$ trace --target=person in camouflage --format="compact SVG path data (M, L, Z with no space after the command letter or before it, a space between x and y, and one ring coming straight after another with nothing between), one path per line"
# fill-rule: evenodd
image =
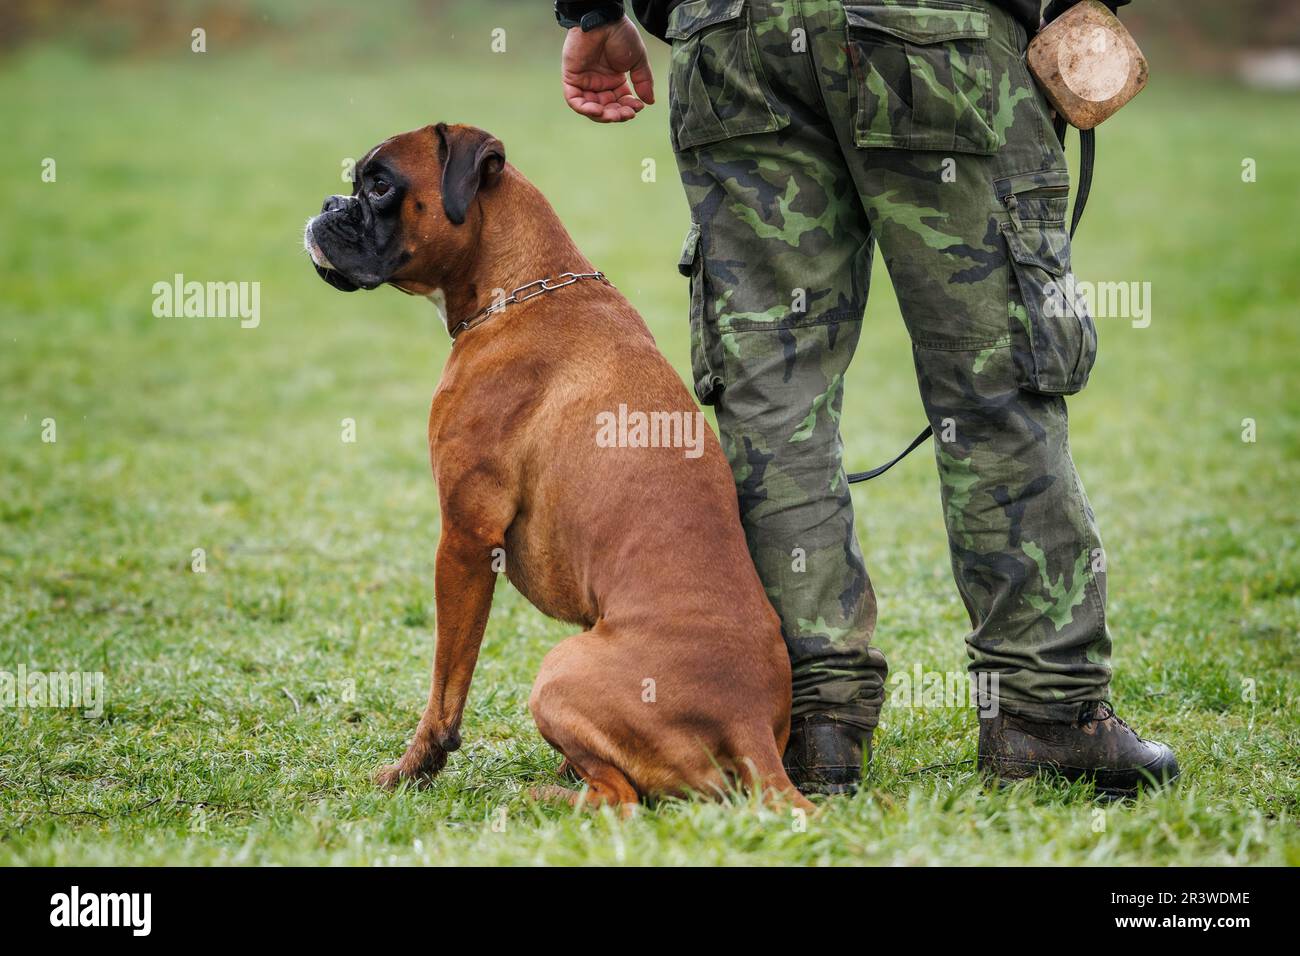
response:
M972 672L995 674L996 697L981 718L980 766L1006 779L1049 770L1094 779L1099 790L1131 794L1141 782L1171 780L1179 772L1170 748L1137 737L1105 704L1111 675L1104 554L1093 513L1070 455L1065 399L1085 385L1096 354L1096 331L1084 303L1069 298L1068 167L1046 103L1023 63L1029 32L1009 12L987 0L693 0L671 4L663 35L672 45L668 124L693 219L678 266L690 278L692 370L698 400L714 406L751 553L783 628L793 666L793 730L785 761L804 792L838 793L855 789L885 695L886 661L872 642L877 604L858 541L839 431L846 372L861 334L875 243L879 244L907 325L923 404L932 428L954 576L973 626L967 640ZM610 22L572 26L565 48L565 94L574 109L600 121L630 119L641 107L623 77L628 71L642 100L653 102L649 69L634 24L610 15Z

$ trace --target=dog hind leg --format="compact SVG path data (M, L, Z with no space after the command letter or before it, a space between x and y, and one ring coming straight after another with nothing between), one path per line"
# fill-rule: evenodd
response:
M533 800L565 803L573 807L583 806L594 808L607 805L618 807L623 816L628 817L633 815L639 803L638 793L624 774L612 765L598 761L592 770L585 771L573 766L589 786L585 792L556 785L550 785L529 789L528 794Z
M753 746L744 748L738 752L749 755L736 760L737 771L746 790L759 793L765 805L770 809L780 812L790 809L799 809L806 812L813 811L817 808L800 793L788 777L771 735L762 736L760 730L760 736Z
M529 793L537 799L565 801L575 806L581 803L591 806L616 805L628 816L638 803L640 794L625 771L617 765L619 750L586 714L587 706L598 701L608 717L612 701L592 686L593 664L589 656L600 639L587 632L569 638L554 647L545 657L528 704L541 734L564 758L558 773L575 775L590 788L586 793L555 785L537 788Z

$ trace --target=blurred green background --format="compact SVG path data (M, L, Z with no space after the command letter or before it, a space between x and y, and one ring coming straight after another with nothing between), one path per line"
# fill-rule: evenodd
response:
M425 449L425 416L449 343L429 304L388 290L345 297L318 280L301 249L301 225L342 182L343 163L392 133L438 120L471 122L501 137L511 161L546 193L583 250L639 308L678 371L687 372L686 284L674 267L689 219L666 134L666 46L651 42L661 103L628 125L601 128L569 113L558 96L559 33L545 3L19 2L8 7L0 47L0 205L0 668L103 670L110 704L97 721L66 711L0 710L0 862L531 862L1298 863L1297 487L1300 431L1295 375L1300 342L1300 97L1287 87L1287 45L1299 45L1293 4L1143 3L1125 14L1152 61L1151 86L1100 131L1098 177L1074 254L1080 279L1153 283L1151 327L1102 319L1100 363L1087 390L1071 402L1073 449L1107 541L1118 709L1144 732L1174 744L1187 772L1179 790L1104 811L1101 829L1087 795L1039 784L987 795L972 772L975 717L965 710L886 707L871 784L856 799L836 801L803 835L769 813L673 802L629 823L531 806L521 794L558 762L534 730L524 702L542 654L573 628L544 619L504 582L499 589L458 752L432 791L388 796L369 787L368 772L400 753L426 695L433 623L431 570L439 517ZM882 606L878 640L897 671L963 669L966 620L952 584L931 457L925 451L855 494L860 532ZM843 428L850 467L867 467L894 453L922 422L905 332L880 262L860 349L847 384ZM244 331L234 319L154 318L152 286L178 273L189 279L261 282L261 326ZM341 419L356 419L358 442L340 443ZM192 549L206 549L207 573L190 572ZM207 53L189 51L196 26L206 29ZM500 806L512 821L503 834L488 825ZM40 441L45 418L57 422L57 443ZM1257 442L1241 441L1245 418L1256 420ZM41 181L44 159L56 160L57 181ZM492 52L492 30L505 30L506 52Z

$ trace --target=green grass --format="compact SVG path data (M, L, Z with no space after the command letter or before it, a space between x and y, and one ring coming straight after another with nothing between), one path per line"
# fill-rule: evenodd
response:
M62 710L0 710L0 863L849 863L1300 864L1297 503L1300 439L1294 368L1300 349L1300 209L1294 182L1300 101L1161 79L1102 131L1098 181L1075 255L1081 279L1151 281L1155 316L1149 329L1103 320L1101 362L1088 389L1071 403L1074 451L1108 543L1118 709L1144 733L1173 743L1185 768L1180 788L1127 805L1101 807L1085 792L1039 783L987 794L973 772L975 717L968 710L886 707L870 784L857 798L833 801L799 833L790 820L746 805L668 802L631 821L530 805L523 794L559 762L532 726L525 699L543 653L574 628L545 619L505 583L499 587L464 725L465 745L430 791L386 794L370 787L370 770L399 755L423 704L433 641L432 566L440 526L424 441L425 415L448 345L429 306L389 290L343 297L319 282L299 249L301 223L339 183L340 164L391 133L440 119L470 121L500 135L511 159L549 195L579 243L640 308L676 368L688 369L684 283L673 266L688 220L659 105L625 128L595 128L562 108L555 78L559 38L540 18L497 11L480 21L459 13L456 36L430 29L425 54L387 63L325 52L309 34L283 45L125 63L37 50L0 64L0 114L10 146L0 153L0 322L0 669L103 670L110 698L99 720ZM965 617L951 581L933 466L925 452L854 494L882 613L877 639L897 670L964 668ZM903 326L881 266L850 383L843 429L851 466L876 464L908 439L922 420ZM153 318L151 285L179 271L191 279L261 281L261 327L242 331L235 320ZM509 54L488 52L489 27L509 28ZM1242 157L1257 159L1259 182L1241 183ZM57 183L40 182L42 158L58 160ZM358 422L358 442L340 442L341 419ZM207 573L188 570L195 547L207 549ZM42 419L57 420L57 443L40 441ZM1239 439L1245 417L1257 419L1258 442ZM657 182L641 182L643 158L657 161Z

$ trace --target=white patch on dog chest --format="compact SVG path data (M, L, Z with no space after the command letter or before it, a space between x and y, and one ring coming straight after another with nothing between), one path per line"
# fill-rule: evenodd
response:
M435 307L444 326L447 327L448 323L445 294L441 288L439 288L426 295L426 299Z

